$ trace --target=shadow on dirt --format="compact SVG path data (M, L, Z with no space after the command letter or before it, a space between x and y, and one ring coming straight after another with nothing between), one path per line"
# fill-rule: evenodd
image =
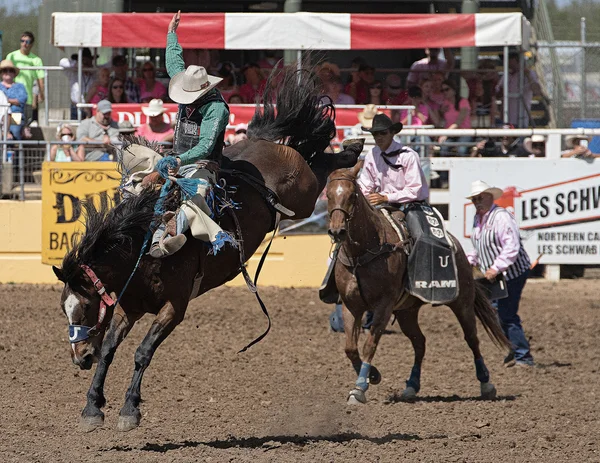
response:
M417 396L416 398L409 400L403 399L399 393L388 396L385 402L386 404L395 403L400 403L404 402L409 403L423 402L428 403L435 403L439 402L443 403L464 402L475 402L479 401L483 402L504 401L512 401L516 400L518 396L511 395L499 396L492 400L483 398L479 396L465 397L461 397L457 395L447 396L425 396L421 397Z
M291 444L303 447L307 445L320 442L343 443L349 442L355 440L363 440L378 444L389 443L395 441L404 441L423 440L418 435L410 434L393 433L380 437L371 437L356 433L342 433L326 436L274 436L239 438L232 437L222 440L216 440L207 442L197 441L184 441L180 443L147 443L138 450L145 451L163 453L184 448L193 448L201 446L206 446L219 449L240 448L248 448L255 449L260 448L266 451L280 447L285 444ZM128 452L136 449L128 446L116 446L106 450L113 451L121 451Z

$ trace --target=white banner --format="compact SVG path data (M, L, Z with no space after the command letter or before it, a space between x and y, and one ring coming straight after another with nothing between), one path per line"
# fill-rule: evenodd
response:
M504 194L496 203L513 212L521 230L523 243L532 261L541 255L540 264L600 264L600 161L589 162L575 159L457 159L451 161L450 180L450 206L449 213L450 231L459 238L466 250L472 249L470 238L475 210L471 202L466 199L473 181L482 180L503 190Z

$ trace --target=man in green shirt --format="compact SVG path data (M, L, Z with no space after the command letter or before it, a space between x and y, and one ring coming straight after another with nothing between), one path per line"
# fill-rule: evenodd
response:
M224 145L225 131L229 121L229 108L216 86L222 79L214 76L208 75L204 67L192 65L186 68L183 58L182 48L178 42L176 31L180 20L180 11L174 15L169 25L167 37L166 58L167 71L171 79L169 87L169 98L179 104L173 147L177 166L169 169L169 174L173 176L179 173L183 177L201 179L197 194L190 200L184 202L175 217L167 213L164 221L171 220L168 224L164 224L155 232L150 254L154 257L166 257L178 251L186 242L185 231L190 227L194 237L211 243L213 252L217 252L226 242L232 243L231 238L210 218L211 212L204 199L215 183ZM176 221L176 227L168 225Z
M43 102L45 97L44 92L44 70L23 70L23 66L30 67L39 67L44 66L41 58L31 52L35 39L32 32L26 31L21 35L20 45L20 49L12 52L8 54L6 59L12 61L15 66L22 70L15 79L15 81L24 85L27 91L28 97L25 109L25 116L28 121L32 116L32 107L34 100L33 87L36 80L38 84L39 92L37 103Z

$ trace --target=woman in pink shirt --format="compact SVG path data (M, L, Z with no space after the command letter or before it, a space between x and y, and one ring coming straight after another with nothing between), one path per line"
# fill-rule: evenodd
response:
M173 142L174 130L172 126L164 120L164 114L167 110L163 105L163 101L159 99L152 99L148 105L141 106L142 111L147 117L147 123L140 126L137 130L137 134L151 141L164 142Z
M142 67L142 78L137 82L140 89L140 101L144 103L149 102L153 99L161 99L165 97L167 93L166 87L160 82L156 80L155 73L155 67L151 61L146 61Z
M470 106L468 99L461 97L454 82L450 80L445 80L442 84L442 91L445 96L445 100L440 108L440 112L444 119L444 128L451 129L471 129ZM447 136L441 136L438 140L441 144L447 141L451 141L464 143L472 143L472 136L451 137L449 140ZM470 149L470 144L466 144L456 147L459 156L467 156ZM453 155L448 147L443 146L442 149L442 156L448 156Z

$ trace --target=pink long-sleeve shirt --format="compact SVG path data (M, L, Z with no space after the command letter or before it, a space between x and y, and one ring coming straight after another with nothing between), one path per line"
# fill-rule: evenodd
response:
M386 164L381 154L381 149L376 146L366 155L363 167L358 179L359 187L364 195L378 193L387 196L389 203L404 203L425 200L429 197L429 190L425 176L421 167L418 154L413 150L395 141L386 149L387 153L401 150L397 156L388 157L389 162L394 165L401 165L403 168L395 169Z
M504 272L517 260L521 246L519 230L516 222L513 216L507 210L499 211L494 219L493 224L487 225L487 222L490 215L498 206L494 204L490 210L482 217L476 214L471 240L476 243L481 237L483 227L493 227L497 240L501 247L501 251L494 261L490 268L498 272ZM466 254L470 264L474 266L479 266L478 251L474 249Z

